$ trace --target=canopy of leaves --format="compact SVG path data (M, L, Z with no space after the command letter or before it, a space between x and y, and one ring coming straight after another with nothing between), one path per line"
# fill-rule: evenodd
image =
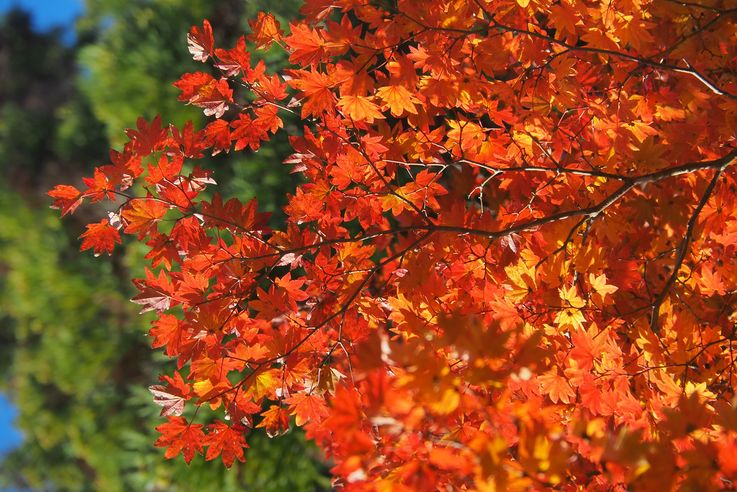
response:
M145 244L150 266L137 282L136 303L157 314L151 328L152 345L176 360L177 367L153 393L167 415L156 443L169 456L221 458L226 466L255 453L245 450L252 428L264 428L271 437L288 431L292 416L333 460L333 484L352 490L700 489L720 490L736 480L737 416L734 369L737 215L732 201L737 183L737 6L734 2L461 0L350 2L306 1L300 19L286 27L265 12L252 19L247 38L224 44L210 21L189 30L189 50L195 60L209 65L179 77L180 99L211 117L202 130L167 126L158 118L140 119L114 163L102 167L77 190L59 185L49 193L64 214L83 202L108 203L109 218L92 220L82 247L111 254L118 230ZM272 229L254 201L225 200L212 190L216 176L205 167L183 165L208 155L259 147L283 131L287 114L302 118L302 131L289 133L293 153L285 162L305 179L288 198L285 226ZM252 55L275 45L286 51L291 67L270 68ZM224 417L215 423L180 414L182 406L216 410Z

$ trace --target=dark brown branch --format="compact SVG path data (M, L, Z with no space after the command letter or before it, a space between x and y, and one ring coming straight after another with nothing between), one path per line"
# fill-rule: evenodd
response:
M577 46L544 34L526 29L517 28L500 23L491 15L485 11L489 24L483 28L463 29L428 26L402 12L402 15L425 29L450 32L461 33L468 35L484 32L486 28L490 28L521 35L525 35L545 41L552 45L560 46L569 50L609 56L633 62L658 69L691 75L696 78L714 93L737 101L737 95L728 92L720 88L685 62L687 66L683 67L619 51L587 46ZM733 14L737 13L737 8L720 11L718 19L724 18Z
M374 276L382 267L398 258L403 257L407 252L416 247L432 235L432 231L428 231L399 252L389 256L378 263L373 267L337 311L331 314L312 327L307 327L310 331L285 352L262 361L254 362L255 368L235 385L217 393L206 400L198 402L198 405L211 401L233 391L237 391L242 387L263 367L288 357L295 352L311 338L316 333L330 322L339 317L344 316Z
M724 167L718 169L707 187L698 204L691 216L687 225L685 237L681 242L678 249L678 253L673 268L673 270L665 285L653 304L650 325L652 331L657 334L660 330L659 321L659 312L662 305L668 295L678 276L679 272L687 254L700 213L710 198L724 170Z
M586 52L596 54L610 56L637 63L659 69L681 73L688 74L695 77L715 93L732 99L737 100L737 95L729 93L718 87L713 83L709 81L701 74L695 70L686 62L687 67L681 67L677 65L656 61L646 58L622 52L600 48L572 45L564 41L560 40L529 30L516 28L502 24L491 18L491 26L502 31L526 35L547 41L548 43L566 48L572 51ZM720 18L737 13L737 8L721 11Z

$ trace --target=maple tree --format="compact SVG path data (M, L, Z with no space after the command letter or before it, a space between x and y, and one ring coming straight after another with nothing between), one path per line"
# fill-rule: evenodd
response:
M735 371L737 211L733 205L737 176L737 3L722 0L580 2L537 0L307 1L286 31L266 12L249 22L252 32L231 48L217 47L209 21L191 29L187 39L193 59L213 66L177 80L181 100L213 117L204 128L164 126L159 117L127 131L128 143L79 188L61 184L49 193L64 215L86 202L110 201L108 217L87 226L81 248L111 254L123 231L148 245L150 265L132 301L158 314L151 330L152 346L177 359L177 370L150 389L168 421L157 428L167 457L245 460L249 428L263 428L273 437L300 425L333 462L334 486L355 490L700 489L730 488L737 477L737 401L734 393ZM255 150L282 129L284 113L298 113L304 124L285 163L305 179L288 199L285 227L273 229L254 201L225 200L215 191L212 173L191 164L208 153ZM274 47L287 50L292 67L275 74L249 54ZM206 405L222 412L222 419L204 423L184 409Z

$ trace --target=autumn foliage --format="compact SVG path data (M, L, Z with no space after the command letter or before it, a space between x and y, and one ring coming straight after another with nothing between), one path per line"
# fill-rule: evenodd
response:
M61 184L49 193L65 215L84 202L107 202L109 215L82 233L82 249L111 254L122 232L148 245L150 266L132 301L158 314L150 331L151 343L177 361L176 370L151 389L167 421L158 427L167 457L245 460L249 429L262 427L273 437L301 425L332 462L335 486L353 490L720 490L732 487L737 475L736 331L737 325L737 3L729 0L616 0L608 2L560 0L307 0L300 21L283 27L268 13L250 21L251 32L231 48L218 47L209 21L191 29L187 41L193 58L209 65L176 81L181 101L201 108L211 121L201 130L140 120L125 146L79 188ZM286 226L274 231L254 201L225 200L214 190L216 175L195 165L206 154L256 150L284 127L282 117L290 112L303 120L283 170L304 176L285 208ZM288 51L291 68L276 74L251 54L275 47ZM220 412L221 420L203 421L185 409L206 405Z

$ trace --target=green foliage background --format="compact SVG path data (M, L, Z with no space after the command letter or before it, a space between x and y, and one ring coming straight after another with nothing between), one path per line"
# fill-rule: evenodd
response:
M31 30L28 16L12 11L0 23L0 335L0 390L10 396L19 409L19 426L25 436L23 445L0 462L0 487L36 490L173 491L204 490L310 491L327 489L329 482L319 454L297 430L273 441L256 431L249 436L248 461L227 471L220 462L197 459L189 467L179 460L165 461L161 450L154 448L155 426L162 421L146 387L175 365L150 349L146 335L149 319L139 316L128 299L132 296L130 279L142 273L142 249L130 243L109 260L78 253L78 237L83 224L104 214L103 209L89 209L63 222L48 207L45 191L56 183L76 183L96 165L106 162L107 147L120 147L124 129L133 126L138 115L180 124L192 118L201 125L201 113L176 101L177 92L171 85L183 72L208 69L190 59L184 38L189 26L209 17L220 45L227 46L248 29L245 21L266 7L280 16L283 23L298 10L295 1L235 0L88 0L85 16L77 21L77 44L69 47L60 42L60 33L38 34ZM263 209L277 212L294 182L280 162L288 152L285 134L255 154L212 158L210 163L223 194L248 199L257 195ZM266 55L270 68L285 62L285 54L275 49Z

